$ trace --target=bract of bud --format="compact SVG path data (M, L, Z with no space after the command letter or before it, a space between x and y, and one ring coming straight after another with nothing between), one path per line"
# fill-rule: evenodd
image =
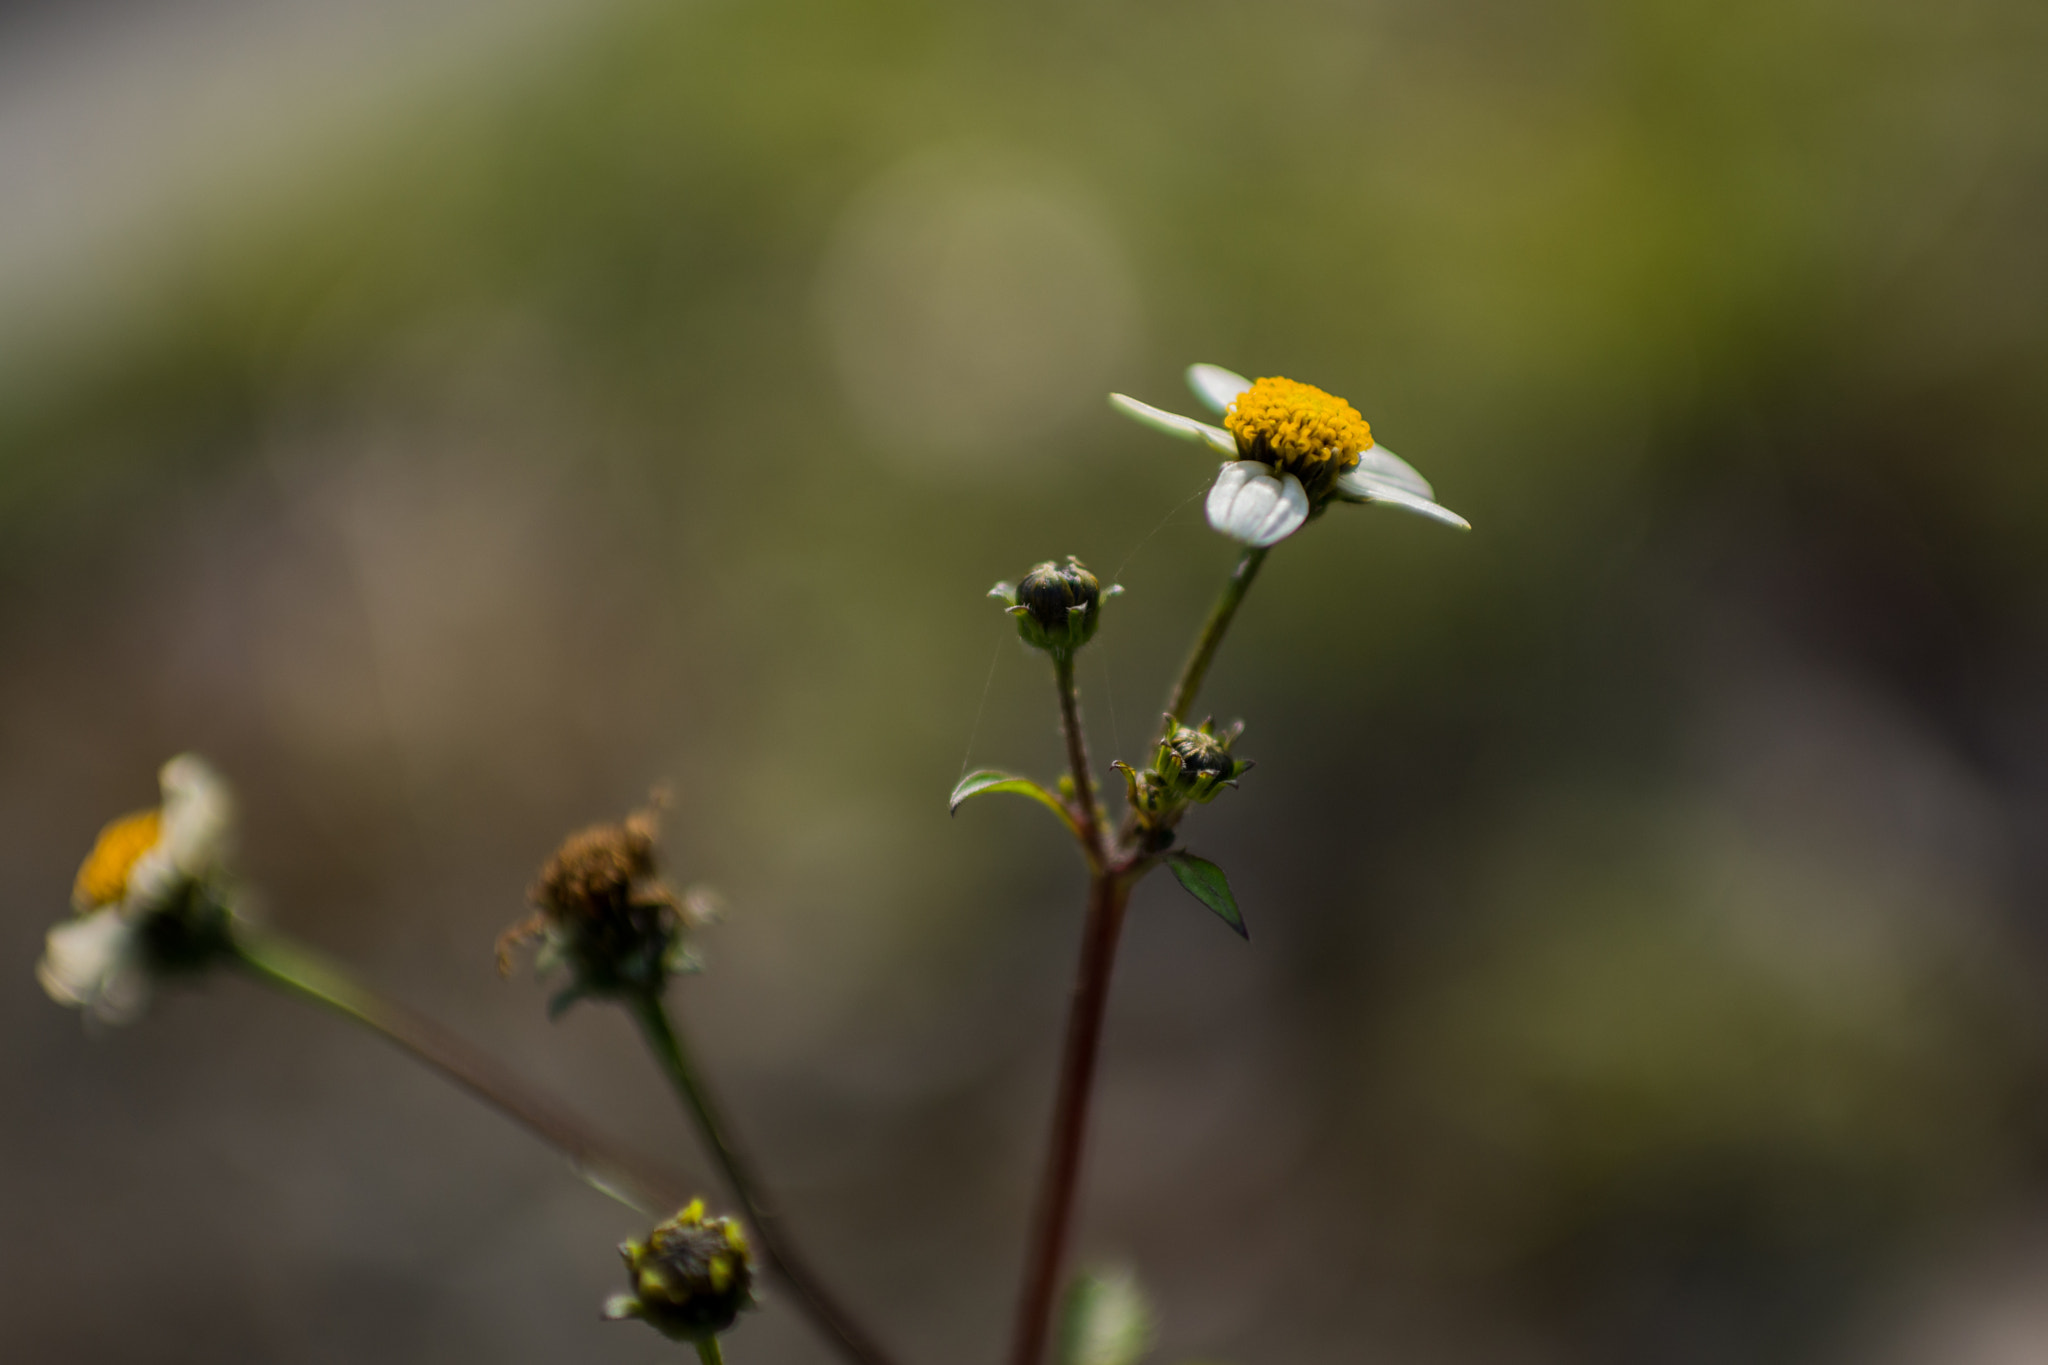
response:
M644 1241L630 1240L620 1246L633 1292L613 1297L605 1306L604 1316L611 1319L639 1318L674 1340L699 1341L727 1330L741 1312L755 1305L752 1289L754 1270L748 1241L740 1224L728 1217L706 1219L703 1201L697 1200L654 1229Z
M1140 771L1122 763L1117 765L1125 775L1130 805L1143 822L1155 828L1169 827L1187 803L1207 804L1255 765L1249 760L1237 759L1229 751L1244 729L1239 721L1218 734L1211 718L1190 729L1168 716L1165 734L1149 770Z
M573 979L551 1006L556 1013L581 997L613 997L659 991L670 974L696 967L686 940L687 929L708 915L708 897L698 891L679 897L659 876L656 842L658 823L655 811L643 809L618 825L598 825L569 836L548 861L529 893L537 912L499 937L497 948L500 971L509 974L513 949L530 940L543 941L535 963L542 972L558 964L567 964Z
M1076 557L1068 556L1064 563L1049 560L1033 567L1015 586L1000 582L989 592L1015 616L1021 637L1033 647L1057 654L1070 654L1091 640L1099 624L1100 602L1123 591L1118 586L1102 589L1098 580Z

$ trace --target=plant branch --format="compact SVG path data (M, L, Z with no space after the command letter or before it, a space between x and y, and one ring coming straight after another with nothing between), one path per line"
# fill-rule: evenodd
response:
M1039 1365L1049 1334L1051 1317L1065 1259L1079 1181L1094 1080L1116 952L1130 891L1128 881L1113 873L1098 873L1091 881L1081 954L1069 1013L1046 1165L1038 1194L1014 1333L1011 1365Z
M701 1365L725 1365L720 1342L716 1336L706 1336L695 1344Z
M648 1210L677 1208L683 1200L683 1184L627 1154L565 1106L530 1086L496 1061L408 1006L383 997L316 952L273 932L245 923L234 925L227 947L234 960L258 979L365 1026L509 1118L564 1155L584 1178L614 1197Z
M1095 794L1085 734L1080 715L1073 653L1055 651L1053 658L1061 717L1061 726L1074 788L1082 841L1088 853L1091 870L1099 873L1107 862L1109 854Z
M1009 1365L1039 1365L1045 1352L1077 1200L1096 1069L1118 942L1132 887L1157 861L1157 850L1136 840L1135 811L1112 846L1098 818L1074 686L1072 657L1055 655L1064 731L1090 857L1091 881L1081 954L1070 1007L1047 1157L1035 1208ZM1247 547L1216 601L1170 694L1166 712L1174 722L1184 723L1225 634L1269 551L1263 547Z
M1269 547L1247 547L1218 597L1170 694L1166 711L1177 723L1186 724L1192 719L1189 714L1214 656L1241 603L1269 552Z
M629 1009L677 1094L685 1104L759 1240L766 1265L794 1295L799 1306L848 1358L864 1365L889 1365L889 1357L830 1295L795 1246L751 1164L738 1145L696 1067L660 996L650 992L629 997Z

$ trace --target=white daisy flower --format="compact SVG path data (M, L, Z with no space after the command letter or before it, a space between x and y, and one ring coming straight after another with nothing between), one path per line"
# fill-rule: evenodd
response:
M1121 394L1111 394L1111 405L1137 421L1180 438L1201 444L1226 457L1206 501L1206 515L1213 528L1249 546L1268 547L1294 533L1331 501L1387 503L1461 529L1469 529L1469 522L1435 502L1432 487L1412 467L1374 440L1366 420L1346 401L1312 386L1283 378L1248 379L1217 366L1197 363L1187 370L1188 384L1205 404L1223 416L1223 428L1159 409Z
M36 976L48 994L61 1003L86 1009L103 1022L120 1023L134 1019L148 1003L152 970L143 934L156 916L190 907L195 892L212 890L220 878L233 825L232 799L225 782L198 757L181 754L160 769L161 806L107 824L78 872L73 894L74 917L50 930Z

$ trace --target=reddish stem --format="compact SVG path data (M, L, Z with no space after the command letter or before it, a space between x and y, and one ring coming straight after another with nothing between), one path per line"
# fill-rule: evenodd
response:
M1069 1014L1047 1161L1036 1205L1010 1365L1038 1365L1044 1355L1054 1303L1066 1257L1108 996L1119 937L1130 892L1128 882L1111 871L1092 878L1080 961Z
M1061 716L1061 724L1074 790L1073 798L1082 838L1092 872L1100 873L1109 855L1093 783L1085 733L1080 715L1073 654L1056 652L1053 657Z

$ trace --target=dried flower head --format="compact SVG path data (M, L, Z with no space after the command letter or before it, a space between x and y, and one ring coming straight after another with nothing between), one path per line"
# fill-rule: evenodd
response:
M754 1271L749 1244L741 1226L731 1217L706 1219L704 1203L698 1199L652 1231L645 1241L628 1241L620 1246L633 1292L610 1299L603 1313L609 1319L639 1318L674 1339L696 1341L727 1330L741 1312L755 1305L752 1290Z
M159 770L161 805L105 825L77 873L72 894L73 916L50 930L36 973L46 992L61 1003L86 1009L103 1023L127 1022L142 1013L157 974L205 965L224 947L229 917L225 863L233 826L233 803L227 784L202 760L190 754L174 757Z
M712 917L712 899L700 890L679 897L660 877L657 854L658 814L653 808L631 814L622 824L592 826L569 836L545 864L529 895L536 913L499 936L497 951L500 972L510 974L513 951L524 942L541 941L535 964L543 972L560 963L569 966L573 982L554 1001L555 1012L585 996L601 997L658 992L671 973L695 967L686 942L687 929Z

